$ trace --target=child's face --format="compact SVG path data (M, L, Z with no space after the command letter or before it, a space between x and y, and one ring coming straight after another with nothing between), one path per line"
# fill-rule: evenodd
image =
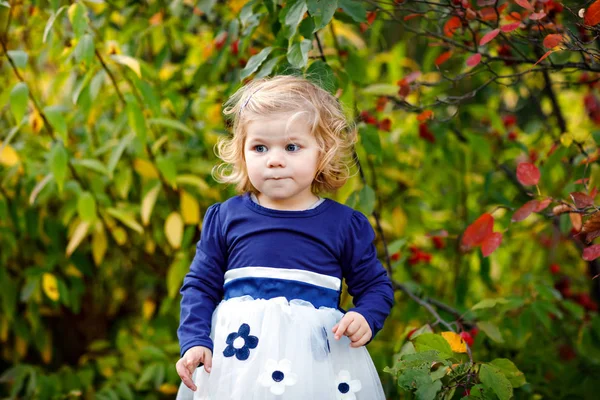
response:
M316 175L320 151L315 138L311 135L309 126L301 118L297 118L290 126L288 132L284 132L289 115L276 115L267 119L262 119L251 122L248 126L244 149L245 160L249 178L252 184L260 193L258 197L261 203L273 208L301 209L310 206L315 199L315 195L311 191L311 186Z

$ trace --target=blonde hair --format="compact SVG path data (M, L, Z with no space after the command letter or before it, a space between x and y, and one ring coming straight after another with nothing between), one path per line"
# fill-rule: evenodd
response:
M251 183L246 168L244 156L244 148L248 123L266 117L271 114L291 114L286 129L297 116L308 115L309 126L321 150L315 178L311 187L312 193L332 192L342 187L350 175L350 169L353 161L352 152L356 137L355 124L346 119L342 106L335 96L301 76L289 75L281 75L276 77L258 79L250 82L236 91L225 103L223 112L228 122L232 123L232 136L220 138L217 144L217 155L223 162L213 168L213 175L218 182L235 184L238 192L258 192Z

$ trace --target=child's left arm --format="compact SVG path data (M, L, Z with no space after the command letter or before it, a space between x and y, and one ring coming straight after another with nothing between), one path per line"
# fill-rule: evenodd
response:
M337 339L343 334L350 337L354 348L368 343L382 327L394 303L394 291L386 270L378 260L376 249L373 243L375 234L367 218L360 212L354 211L351 220L347 239L344 247L343 270L349 293L353 298L354 308L348 311L342 319L333 329Z

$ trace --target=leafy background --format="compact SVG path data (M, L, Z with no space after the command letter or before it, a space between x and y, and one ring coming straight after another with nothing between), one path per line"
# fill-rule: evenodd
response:
M600 319L597 313L599 271L594 256L581 257L586 244L579 234L596 232L594 196L600 173L596 163L599 115L596 26L600 19L599 2L515 1L226 1L11 1L0 1L0 239L0 396L25 399L84 398L112 399L173 398L180 381L173 367L180 354L176 336L179 311L178 289L190 263L206 207L234 195L233 189L216 184L209 173L216 160L212 147L228 130L221 113L222 102L249 78L300 72L337 95L359 127L356 175L333 197L369 215L377 232L377 248L397 287L397 304L384 329L369 346L389 398L592 398L600 373ZM481 244L496 229L493 243ZM352 300L345 294L341 302L347 307Z

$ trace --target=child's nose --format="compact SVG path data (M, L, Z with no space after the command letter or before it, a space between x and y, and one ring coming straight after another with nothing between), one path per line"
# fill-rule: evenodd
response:
M272 150L270 151L269 152L269 156L267 162L267 164L269 168L278 167L285 167L285 155L280 151L276 150Z

